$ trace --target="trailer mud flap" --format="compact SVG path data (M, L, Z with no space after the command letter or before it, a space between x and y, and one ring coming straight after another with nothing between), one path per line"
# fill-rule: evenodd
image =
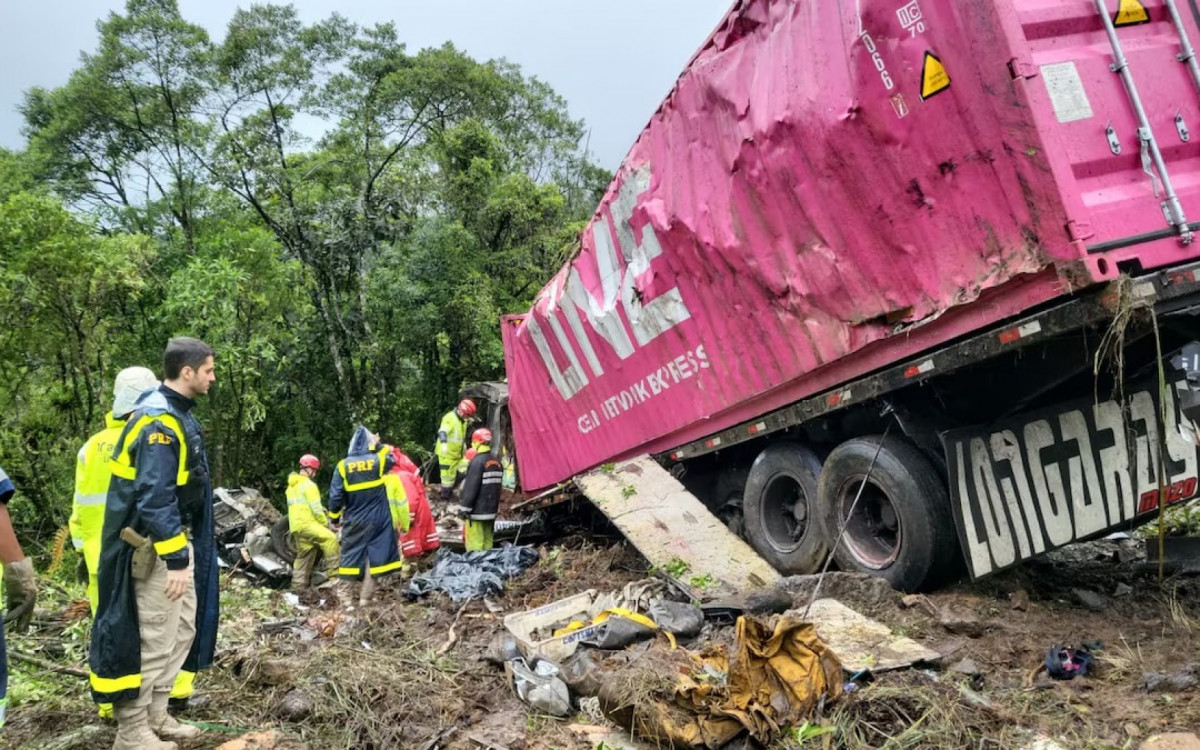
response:
M771 585L779 579L779 574L748 545L715 517L668 472L647 455L607 469L597 469L575 478L576 485L617 527L653 566L679 574L687 567L682 580L703 582L706 594L730 595Z
M1159 446L1166 445L1162 464L1166 502L1171 505L1197 496L1199 456L1193 437L1196 426L1180 409L1181 401L1190 401L1189 384L1182 372L1168 372L1168 406L1165 432L1156 381L1127 387L1126 403L1083 399L985 426L952 431L944 437L953 511L966 562L972 578L982 577L1049 550L1134 526L1155 516L1158 505Z

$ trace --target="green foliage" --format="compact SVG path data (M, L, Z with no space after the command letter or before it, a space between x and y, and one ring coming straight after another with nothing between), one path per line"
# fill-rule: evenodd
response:
M673 558L668 563L660 568L665 572L675 578L681 578L690 571L690 565L685 561L679 558Z
M30 143L20 154L0 150L0 281L9 292L0 299L0 462L13 475L33 513L17 514L27 533L46 536L67 520L75 452L104 422L113 374L134 363L157 368L166 337L185 333L206 339L217 351L217 385L201 406L217 483L255 485L276 496L298 453L315 452L330 465L342 454L353 425L362 420L421 459L432 443L437 419L467 382L503 377L498 316L523 310L568 254L609 177L579 150L584 126L569 117L562 97L506 60L478 62L450 45L409 52L390 23L363 28L338 15L307 24L291 5L255 5L235 11L220 42L183 17L175 0L132 0L98 25L99 40L62 88L30 90L22 108Z

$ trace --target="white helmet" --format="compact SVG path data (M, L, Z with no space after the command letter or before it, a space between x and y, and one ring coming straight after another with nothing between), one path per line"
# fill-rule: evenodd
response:
M157 388L160 384L152 371L144 367L129 367L120 371L116 377L114 385L114 397L112 407L112 414L116 417L123 417L133 411L139 398L145 391Z

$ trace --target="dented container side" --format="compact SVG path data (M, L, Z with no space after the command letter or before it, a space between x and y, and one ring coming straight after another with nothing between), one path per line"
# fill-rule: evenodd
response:
M1039 84L1014 73L1031 47L1014 1L862 0L837 4L744 0L738 3L694 58L625 160L572 261L557 274L525 315L505 318L503 330L516 442L526 489L545 486L605 461L699 437L748 418L748 410L773 408L879 366L898 351L931 346L1012 315L1066 291L1055 273L1068 273L1076 284L1092 283L1098 270L1084 245L1067 234L1079 196L1065 189L1060 132L1040 112L1052 104L1030 93Z

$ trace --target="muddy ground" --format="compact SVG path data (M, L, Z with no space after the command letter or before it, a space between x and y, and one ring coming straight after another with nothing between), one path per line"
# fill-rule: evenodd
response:
M940 663L878 675L813 719L832 731L809 740L786 735L774 747L1023 747L1039 734L1070 748L1126 748L1157 732L1200 728L1200 694L1186 675L1152 693L1145 688L1146 672L1179 672L1200 664L1200 578L1176 578L1160 586L1151 573L1141 573L1128 541L1081 545L974 584L962 584L915 601L857 578L838 575L826 581L823 592L946 655ZM647 563L628 545L576 536L540 547L541 560L490 603L454 604L439 594L414 604L387 590L367 609L344 613L330 591L307 592L294 607L281 592L253 588L236 579L223 579L223 611L218 663L196 681L201 701L183 717L209 730L203 740L185 745L186 750L211 749L250 730L277 729L281 748L489 748L514 750L636 747L618 731L604 738L598 715L556 719L532 712L509 690L502 670L483 659L506 614L530 609L589 588L610 592L647 575ZM13 664L12 704L0 748L106 748L115 731L97 718L85 692L85 679L20 662ZM47 611L34 633L10 638L10 649L62 666L81 668L86 642L86 606L69 605L72 585L51 584ZM1052 643L1101 642L1095 675L1068 682L1054 682L1036 671ZM599 661L603 669L618 661L635 661L667 646L656 640ZM811 584L789 582L801 606Z

